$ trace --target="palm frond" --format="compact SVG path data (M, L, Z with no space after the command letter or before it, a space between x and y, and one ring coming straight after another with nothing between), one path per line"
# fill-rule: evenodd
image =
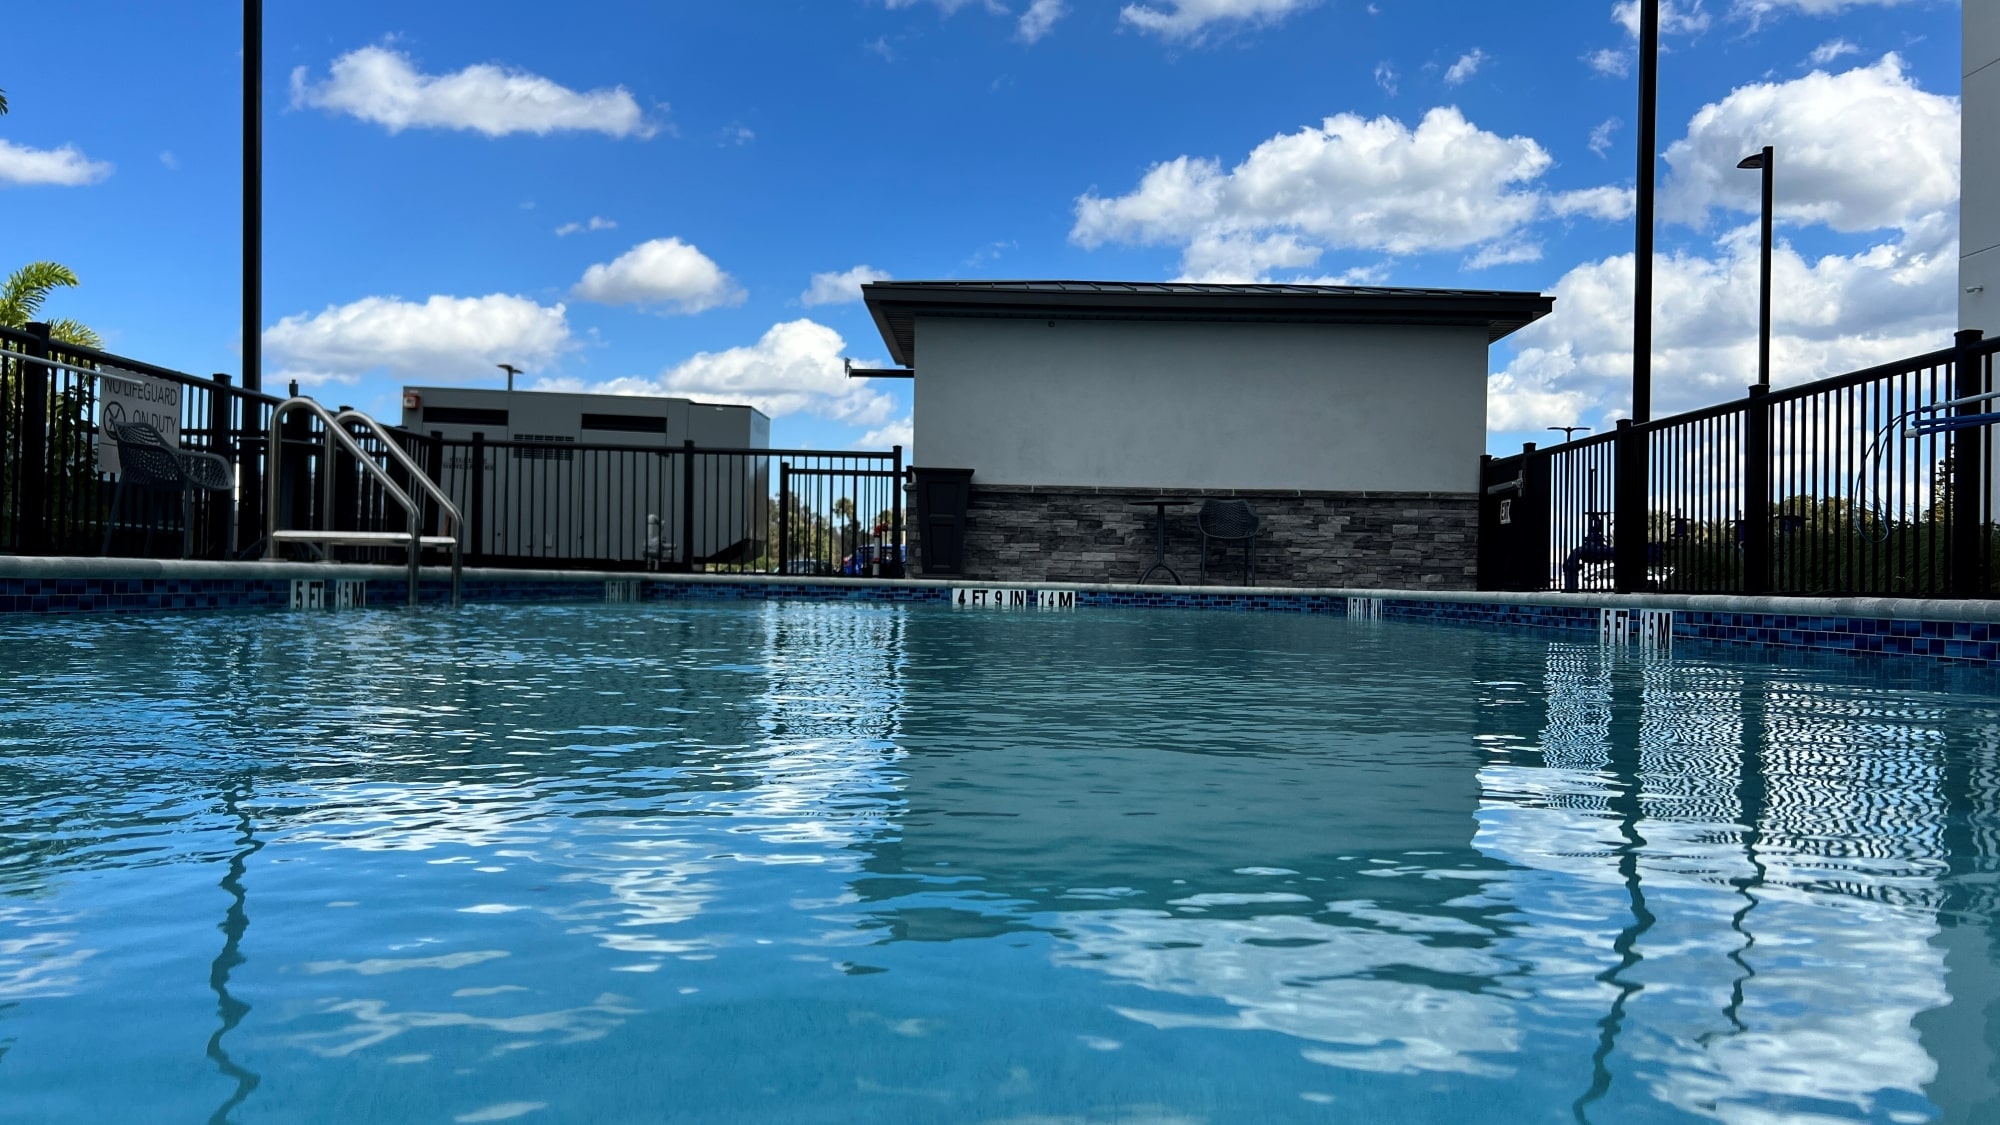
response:
M65 318L49 322L51 340L76 346L102 350L104 345L102 338L90 328L73 319Z
M4 89L0 91L0 115L5 115L8 111L8 105Z
M50 291L59 287L77 287L80 283L75 273L65 266L51 261L36 261L14 271L0 287L0 324L17 328L33 320Z

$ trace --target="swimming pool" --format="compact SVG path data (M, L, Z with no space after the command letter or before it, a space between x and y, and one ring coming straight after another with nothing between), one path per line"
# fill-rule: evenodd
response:
M1332 617L1168 611L966 612L936 606L636 604L7 621L0 638L0 1121L1000 1122L1075 1125L1352 1121L1978 1120L2000 1094L2000 979L1992 940L2000 837L2000 673L1835 660L1809 665L1735 662L1686 646L1670 657L1520 634Z

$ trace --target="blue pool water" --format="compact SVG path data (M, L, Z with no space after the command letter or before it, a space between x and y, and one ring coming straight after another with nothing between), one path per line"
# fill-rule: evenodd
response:
M0 1120L44 1122L861 1122L1178 1125L1232 1122L2000 1121L2000 979L1994 941L2000 874L2000 676L1889 664L1734 663L1712 650L1661 657L1521 634L1289 615L1173 612L976 613L933 607L640 605L20 621L0 625Z

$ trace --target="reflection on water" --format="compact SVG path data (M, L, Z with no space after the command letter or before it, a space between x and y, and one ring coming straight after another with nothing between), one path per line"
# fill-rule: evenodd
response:
M0 1119L1039 1122L2000 1120L2000 983L1991 933L2000 868L2000 678L1846 663L1794 668L1391 623L1230 614L972 615L892 606L638 606L13 623L0 665Z
M248 926L247 895L244 880L248 861L263 845L256 837L249 817L240 807L245 794L234 785L223 794L224 813L238 818L240 849L231 856L219 886L231 897L220 927L225 942L210 968L209 985L216 995L219 1024L208 1040L206 1053L221 1074L235 1082L235 1088L210 1117L211 1123L229 1121L232 1111L248 1097L260 1080L258 1075L235 1064L226 1050L224 1039L249 1014L250 1006L231 994L229 984L231 971L243 963L241 944Z

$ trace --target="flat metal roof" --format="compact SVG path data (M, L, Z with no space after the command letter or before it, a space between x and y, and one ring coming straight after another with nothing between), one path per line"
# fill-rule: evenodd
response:
M757 407L746 404L705 402L674 395L649 395L563 390L521 390L509 391L503 387L486 387L455 385L404 385L403 392L419 392L428 402L434 394L448 397L465 395L519 397L529 404L557 397L595 401L608 408L619 404L661 407L674 403L697 407L721 409L743 409L762 416L763 412Z
M980 280L972 281L887 281L864 284L863 297L895 362L915 366L915 320L921 316L1025 319L1126 320L1348 324L1413 324L1485 328L1490 344L1549 313L1555 298L1535 292L1288 284L1248 284L1050 280Z

